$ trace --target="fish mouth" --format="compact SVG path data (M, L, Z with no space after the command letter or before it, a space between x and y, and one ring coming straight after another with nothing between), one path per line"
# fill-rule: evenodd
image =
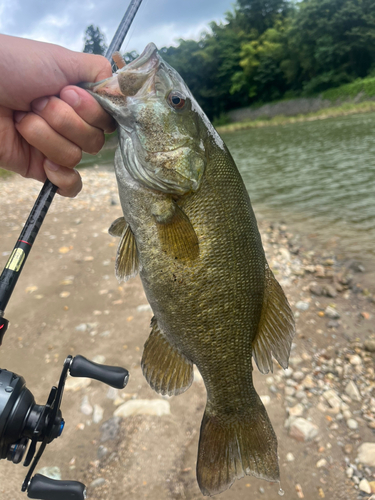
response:
M113 76L98 82L92 83L84 83L80 85L90 92L100 96L109 98L110 100L127 97L134 96L148 83L146 91L149 92L154 90L153 80L160 63L157 48L154 43L149 43L140 56L116 72Z

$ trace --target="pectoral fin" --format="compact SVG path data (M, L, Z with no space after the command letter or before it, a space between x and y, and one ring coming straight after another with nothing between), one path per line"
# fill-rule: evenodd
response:
M263 306L258 332L253 342L253 356L260 371L263 373L273 372L273 367L272 354L285 370L288 366L288 362L291 346L295 331L294 317L284 292L267 265L265 275L265 281L266 285L265 290Z
M119 281L126 281L133 277L138 273L139 265L138 255L135 238L128 224L124 227L117 252L115 268L116 276ZM114 234L119 229L115 225ZM111 230L114 226L119 219L112 224Z
M166 222L159 222L156 219L158 232L163 251L164 251L174 258L184 261L191 261L195 259L199 256L199 244L197 236L193 227L190 221L186 215L178 205L175 205L173 216Z
M127 225L127 224L124 217L120 217L114 221L111 225L108 231L111 236L117 237L121 237Z
M152 330L148 339L146 342L141 363L143 373L150 386L158 393L171 396L181 394L189 388L193 381L193 364L169 342L165 335L160 329L155 318L153 318L151 324Z

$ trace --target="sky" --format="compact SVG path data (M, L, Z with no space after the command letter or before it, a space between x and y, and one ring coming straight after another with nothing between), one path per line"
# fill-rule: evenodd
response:
M109 44L131 0L0 0L0 33L34 39L58 44L73 50L82 51L84 44L83 39L86 28L91 24L99 27L106 37L107 44ZM201 32L207 28L209 22L213 20L219 22L225 20L225 13L233 8L234 0L143 0L132 26L122 48L122 52L134 50L141 52L149 42L154 42L159 48L165 46L176 45L179 38L193 38L198 39Z

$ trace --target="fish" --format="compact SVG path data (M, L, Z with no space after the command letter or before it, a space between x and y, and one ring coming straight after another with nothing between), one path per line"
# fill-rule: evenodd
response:
M185 392L192 384L195 364L203 379L207 394L206 406L201 424L197 464L197 481L203 496L212 496L226 490L238 479L250 475L270 481L279 481L279 471L276 436L265 408L254 387L252 357L263 374L273 370L273 356L283 368L287 368L295 328L293 314L285 294L268 265L248 193L230 152L179 74L163 60L152 42L138 58L120 69L110 78L85 87L117 122L119 143L115 156L115 170L123 214L109 227L110 234L120 238L116 260L116 276L123 282L139 274L153 314L150 334L145 344L141 364L146 381L159 394L171 396Z

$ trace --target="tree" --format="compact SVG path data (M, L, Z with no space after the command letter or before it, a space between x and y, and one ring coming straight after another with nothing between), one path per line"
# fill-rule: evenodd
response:
M86 30L84 39L85 43L84 47L83 52L88 53L95 54L104 55L107 49L105 42L105 36L101 32L99 27L95 27L91 24Z
M287 15L290 8L289 3L285 0L237 0L238 9L238 13L242 18L243 27L248 31L256 30L259 36L260 35L270 28L274 26L275 22L283 18Z

